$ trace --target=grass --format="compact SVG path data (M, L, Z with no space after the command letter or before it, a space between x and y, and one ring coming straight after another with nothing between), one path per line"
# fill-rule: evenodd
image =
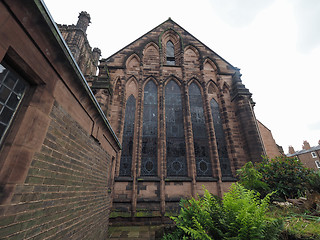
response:
M311 212L307 211L303 211L295 207L291 207L281 208L275 206L271 206L268 215L273 218L278 218L283 219L284 223L284 228L283 239L295 239L312 240L310 239L316 240L320 240L320 216L313 216Z

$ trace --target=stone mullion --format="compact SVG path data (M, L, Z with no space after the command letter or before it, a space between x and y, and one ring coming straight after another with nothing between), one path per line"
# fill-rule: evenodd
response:
M125 81L124 84L121 80L122 84L121 89L121 94L119 106L120 110L118 111L119 115L118 119L117 136L121 137L119 139L121 142L122 145L122 141L123 137L122 134L124 126L124 123L123 112L125 108ZM120 163L121 155L122 151L120 151L117 157L116 176L119 176L120 167Z
M208 134L209 140L210 159L212 164L212 172L214 173L213 177L218 177L218 179L221 179L221 172L219 158L217 144L214 129L213 120L209 101L209 97L208 95L206 86L203 86L204 102L204 108L207 125Z
M188 175L191 176L192 180L192 187L191 192L193 197L196 197L196 166L195 157L194 146L192 128L191 114L190 109L189 96L188 85L186 81L184 81L183 88L183 98L182 98L184 102L184 119L185 123L184 125L186 130L185 131L185 135L187 146L186 151L188 167Z
M135 124L135 132L133 142L137 144L135 145L134 143L133 149L135 149L135 153L132 157L132 205L131 216L134 217L136 212L138 191L138 187L137 176L141 175L140 174L140 170L139 167L141 159L141 154L140 150L141 142L141 134L142 122L141 118L142 114L141 108L142 109L141 103L142 105L142 86L141 73L141 69L140 71L140 79L139 81L137 101L136 107Z
M139 82L138 99L137 124L137 157L136 172L136 176L140 176L141 174L141 160L142 142L142 137L143 119L143 113L144 101L142 100L143 96L143 92L142 81Z
M159 161L158 166L160 166L159 170L160 182L160 208L161 216L165 217L164 216L165 212L165 188L166 166L166 156L165 152L166 146L165 125L164 101L164 86L162 81L161 80L159 87L159 111L158 118L159 122L158 135L159 136L158 141L159 145L158 147L159 151L158 158Z

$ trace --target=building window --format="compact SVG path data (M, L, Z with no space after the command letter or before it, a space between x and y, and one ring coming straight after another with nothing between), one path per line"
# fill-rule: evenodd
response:
M136 102L135 98L132 94L128 99L126 104L125 113L125 118L123 134L122 146L122 150L120 162L120 169L119 176L131 176L132 156L133 145L134 129L135 116Z
M0 66L0 142L1 144L7 131L10 125L25 94L28 85L22 78L12 71L8 69L8 68L3 62Z
M209 151L208 138L204 114L202 98L200 90L197 84L193 82L189 87L189 97L191 116L193 136L194 147L196 163L196 168L197 176L212 176L212 168L209 156Z
M175 65L175 55L174 44L170 41L168 41L166 45L166 64L169 65Z
M183 115L180 87L172 80L165 86L165 111L166 133L166 146L167 172L167 176L187 176L186 150Z
M154 82L150 80L145 86L144 91L144 96L143 119L142 143L141 162L141 176L157 176L157 147L158 125L158 102L157 87Z
M318 160L316 160L315 163L318 169L319 168L320 170L320 161Z
M315 152L311 152L311 154L313 158L317 158L317 154Z
M212 99L210 102L211 111L213 120L215 135L217 144L219 159L222 177L232 177L232 171L231 173L230 163L228 155L226 142L222 124L221 119L220 112L218 104L215 100L216 99Z

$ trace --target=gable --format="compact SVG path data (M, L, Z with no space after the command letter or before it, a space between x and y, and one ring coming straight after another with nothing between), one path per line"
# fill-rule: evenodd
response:
M137 55L140 59L144 58L145 51L146 46L152 44L158 46L153 49L159 51L160 59L160 64L165 64L165 45L169 40L172 41L179 53L183 53L190 52L186 54L189 54L193 52L198 55L199 59L200 68L203 68L203 64L207 58L216 65L215 68L217 68L219 73L228 74L233 74L237 69L200 41L176 23L173 20L169 19L139 38L109 57L101 60L102 65L105 64L109 67L114 68L125 68L127 59L133 54Z

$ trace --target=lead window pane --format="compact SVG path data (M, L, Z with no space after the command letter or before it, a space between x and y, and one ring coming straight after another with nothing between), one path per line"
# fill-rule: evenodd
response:
M13 118L24 95L27 85L28 84L15 73L7 68L4 64L0 64L0 142L2 142L5 134L8 129Z
M205 120L203 106L201 93L199 88L197 84L193 82L189 87L189 97L191 116L193 134L194 148L195 153L196 165L197 176L212 176L212 167L209 155L209 149L207 133Z
M124 129L123 132L122 150L120 162L120 170L119 175L122 176L131 176L132 156L133 142L134 130L135 112L136 106L136 102L135 98L132 94L128 99L126 104L125 115Z
M144 91L144 96L143 119L143 125L142 142L141 165L141 176L157 176L157 150L158 120L157 122L158 116L158 102L157 87L153 81L149 81L145 86Z
M184 127L182 109L181 93L180 88L172 79L166 86L165 91L165 109L166 131L166 142L167 174L169 176L187 176L186 148L185 142Z

